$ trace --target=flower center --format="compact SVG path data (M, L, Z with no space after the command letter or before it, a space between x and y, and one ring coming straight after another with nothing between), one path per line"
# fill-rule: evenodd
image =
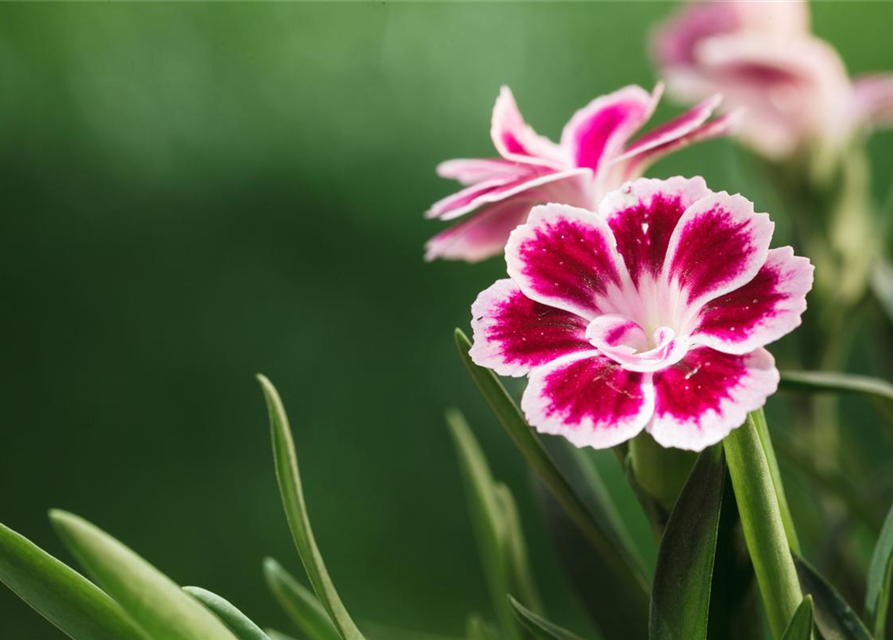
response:
M667 326L660 326L649 335L638 323L621 314L608 314L596 318L588 325L586 333L587 339L604 355L630 371L647 372L656 371L676 363L684 356L688 348L688 339L677 337L675 330Z

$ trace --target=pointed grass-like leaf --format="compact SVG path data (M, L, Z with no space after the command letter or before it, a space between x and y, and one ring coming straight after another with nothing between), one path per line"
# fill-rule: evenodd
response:
M46 552L23 536L0 524L0 580L24 601L63 632L75 640L147 640L146 636L130 619L120 606L98 587L77 572Z
M795 564L803 592L812 596L815 624L824 640L870 640L872 636L853 610L829 582L802 558L795 557Z
M502 633L510 638L522 638L521 633L505 595L510 591L512 583L509 532L502 506L496 492L493 478L479 445L461 414L454 409L447 413L446 419L456 448L465 487L473 526L479 550L480 557L495 613Z
M470 342L461 330L455 329L455 339L460 356L469 373L504 429L543 483L580 529L586 538L600 553L609 569L615 588L625 592L632 606L646 612L650 588L648 579L638 562L588 510L586 506L554 463L510 396L493 372L476 365L469 356Z
M733 430L723 441L726 460L740 516L747 548L751 556L761 596L773 636L780 637L803 598L791 554L769 463L753 415L750 414L745 424Z
M219 619L167 577L119 541L85 520L68 512L55 510L50 512L50 518L58 535L69 550L103 590L116 600L128 615L151 637L158 640L238 640Z
M288 635L275 629L267 628L265 631L271 640L296 640Z
M811 640L814 625L812 596L806 595L804 599L799 606L780 640Z
M531 568L522 526L516 503L509 487L502 483L496 483L494 489L501 511L506 530L506 538L507 552L513 587L517 590L520 597L529 608L539 614L543 614L545 609Z
M882 399L893 402L893 384L882 379L866 376L833 372L813 371L781 371L780 388L817 393L857 393Z
M510 603L514 614L522 625L536 637L555 640L581 640L577 635L550 622L522 605L512 597L508 595L508 600Z
M721 447L713 447L701 453L676 501L661 542L653 587L649 623L649 640L707 640L713 570L723 499L725 471Z
M480 615L475 613L470 615L467 620L466 627L466 636L467 640L502 640L495 630L488 624L484 620Z
M328 614L343 640L364 640L363 636L351 618L333 585L314 537L307 512L293 439L284 407L277 391L270 381L263 375L258 375L267 403L271 428L276 474L289 526L296 546L316 595Z
M339 640L339 635L327 613L314 594L300 583L281 566L278 562L271 558L267 558L264 562L263 569L265 579L270 590L278 603L292 621L309 640Z
M885 624L890 596L891 576L893 569L893 506L888 513L882 528L869 565L865 603L865 619L868 627L874 634L875 638L885 638Z
M270 640L269 636L230 602L216 594L198 587L187 586L182 589L200 602L221 620L239 640Z

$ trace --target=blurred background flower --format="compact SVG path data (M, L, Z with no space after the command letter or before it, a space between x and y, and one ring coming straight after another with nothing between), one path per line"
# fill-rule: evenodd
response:
M595 96L632 83L651 87L655 80L645 45L651 25L673 9L668 4L619 3L497 4L3 4L0 8L0 172L5 216L0 242L0 404L3 414L0 460L0 520L67 559L45 522L46 507L57 506L76 511L119 536L181 582L198 583L227 596L256 621L287 626L261 581L261 557L272 554L299 573L271 469L265 408L252 374L261 370L275 379L292 418L314 529L340 592L355 617L408 628L461 632L467 611L489 607L442 408L457 404L473 424L497 477L514 487L546 605L558 620L580 619L526 491L527 467L498 427L456 358L451 329L467 325L473 296L505 273L499 258L474 268L444 262L423 265L421 248L432 228L418 213L452 189L430 169L444 158L491 154L489 113L498 87L508 83L539 132L557 138L568 114ZM817 3L811 31L834 44L853 74L893 68L893 49L885 47L893 14L890 3ZM728 140L719 140L665 157L648 172L654 177L703 174L712 188L744 193L778 222L778 246L790 231L774 193ZM844 443L844 470L876 478L865 489L890 497L889 462L868 414L856 439ZM815 485L788 464L786 481L806 545L827 559L851 549L831 544L830 527L809 508ZM27 640L61 637L8 590L0 588L0 637ZM892 134L882 132L869 143L881 198L893 169ZM889 343L858 344L851 370L889 371ZM679 109L661 104L655 121L670 119ZM772 350L784 368L785 346Z

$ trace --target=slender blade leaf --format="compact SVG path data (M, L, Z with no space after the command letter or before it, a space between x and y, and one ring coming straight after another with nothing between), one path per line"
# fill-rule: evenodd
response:
M461 330L456 329L455 336L458 351L469 373L505 430L541 480L581 530L589 542L599 551L610 570L616 588L627 592L630 602L643 612L647 610L650 587L648 579L637 561L623 545L619 544L589 512L585 505L559 470L523 417L520 411L494 373L473 363L468 353L471 343Z
M677 499L666 528L660 546L650 609L650 640L696 640L707 639L712 580L723 498L725 471L721 447L713 447L701 453Z
M512 596L507 596L510 603L514 614L522 625L537 637L551 638L555 640L582 640L571 632L552 623L523 606L516 600Z
M811 640L814 625L812 596L806 595L794 615L783 635L781 640Z
M316 595L327 612L343 640L364 640L363 636L347 612L331 580L314 537L307 512L293 439L284 407L278 393L270 381L262 375L258 375L268 406L277 478L289 526L296 546Z
M481 616L477 613L469 615L466 625L466 634L467 640L501 640L499 636L493 628L485 622Z
M183 591L171 580L123 544L85 520L68 512L55 510L50 512L50 518L58 534L69 550L87 570L99 586L118 602L131 618L153 638L160 640L238 640L217 617Z
M288 635L274 629L267 628L266 631L271 640L296 640Z
M447 421L456 449L464 481L469 508L486 580L497 619L502 632L511 638L521 638L521 632L505 596L510 590L512 581L510 566L509 532L495 488L495 484L481 449L464 419L458 411L452 410L447 413Z
M523 533L523 529L515 500L508 486L502 483L496 483L494 490L502 513L502 517L505 524L507 538L506 543L512 584L525 604L533 611L542 615L545 611L544 605L531 568L525 539Z
M815 623L824 640L869 640L872 636L852 609L828 581L804 560L796 556L794 559L799 579L804 593L811 595L813 600Z
M891 576L893 569L893 507L891 507L882 528L869 565L865 603L865 618L868 628L873 631L875 638L884 638L885 625L890 594Z
M780 388L817 393L858 393L893 401L893 384L881 379L872 377L834 372L810 371L781 371Z
M269 636L261 630L258 626L227 600L216 594L198 587L187 586L182 589L200 602L219 618L234 634L240 640L270 640Z
M267 558L264 562L264 576L268 586L277 601L292 621L309 640L339 640L339 635L327 613L314 594L300 583L272 558Z
M75 640L147 640L146 636L117 604L104 592L76 571L44 551L25 537L0 524L0 580L29 605L62 631Z

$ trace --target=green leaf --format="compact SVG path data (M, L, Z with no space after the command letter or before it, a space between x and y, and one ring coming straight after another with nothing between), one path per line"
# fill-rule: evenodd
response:
M581 640L578 636L550 622L526 608L511 596L507 596L513 612L522 625L537 637L551 638L555 640Z
M784 633L781 640L811 640L814 625L813 612L813 603L812 596L806 595L804 599L799 606Z
M544 613L545 609L530 565L526 542L523 533L523 529L515 500L508 486L502 483L496 483L494 487L495 494L501 510L503 522L505 522L507 551L512 584L528 607L540 614Z
M62 631L75 640L147 640L146 636L130 619L119 605L100 589L77 572L46 552L18 533L0 524L0 580L23 600Z
M732 431L724 440L726 459L739 511L747 547L752 559L762 599L773 637L780 637L803 598L797 578L774 486L772 474L753 415L750 414L745 424Z
M870 640L871 635L858 616L828 581L803 559L795 556L794 559L798 576L804 593L811 595L814 601L814 611L815 623L824 640Z
M466 627L466 634L467 640L501 640L496 632L483 619L479 614L470 614L467 620Z
M677 499L665 530L660 546L651 602L649 626L649 640L707 640L713 570L722 507L725 472L721 447L712 447L701 453Z
M271 640L296 640L288 635L274 629L268 628L265 631Z
M505 596L509 592L512 582L510 563L509 534L507 522L503 516L503 509L497 496L493 479L483 454L468 425L458 411L452 410L447 413L446 418L457 452L480 556L495 613L502 632L511 638L521 638L522 635Z
M865 618L867 625L873 632L876 638L885 638L885 625L890 594L891 576L893 569L893 507L891 507L884 522L881 532L873 553L868 572L865 605Z
M327 612L343 640L365 640L344 606L331 580L313 534L306 508L293 439L285 411L278 393L270 381L262 375L258 375L267 403L271 428L276 474L289 526L296 546L316 595Z
M265 579L269 588L277 601L292 621L309 640L340 640L339 635L327 613L314 594L300 583L272 558L267 558L264 562L263 570Z
M800 554L800 544L787 500L774 448L769 434L768 427L763 407L750 414L749 419L752 420L759 436L761 444L767 460L773 485L778 501L781 516L787 540L792 551L796 554Z
M187 586L182 589L200 602L219 618L235 635L240 640L270 640L269 636L262 631L258 626L227 600L214 593L198 587Z
M456 329L455 338L460 355L468 371L504 429L541 480L580 529L590 544L598 550L610 572L616 590L625 592L632 606L647 610L647 602L650 589L648 579L636 559L589 512L585 505L559 470L521 414L518 408L493 372L475 365L468 354L471 345L468 339L461 330Z
M68 512L53 510L49 516L58 534L69 550L87 570L101 588L120 604L129 616L154 639L163 640L237 640L218 618L184 592L171 580L123 544L85 520Z
M780 388L817 393L827 392L838 393L858 393L893 401L893 384L881 379L865 376L832 372L808 371L781 371Z
M881 307L884 311L889 321L893 324L893 263L882 258L877 260L872 271L870 283L871 288ZM887 216L888 222L892 212L888 211Z

